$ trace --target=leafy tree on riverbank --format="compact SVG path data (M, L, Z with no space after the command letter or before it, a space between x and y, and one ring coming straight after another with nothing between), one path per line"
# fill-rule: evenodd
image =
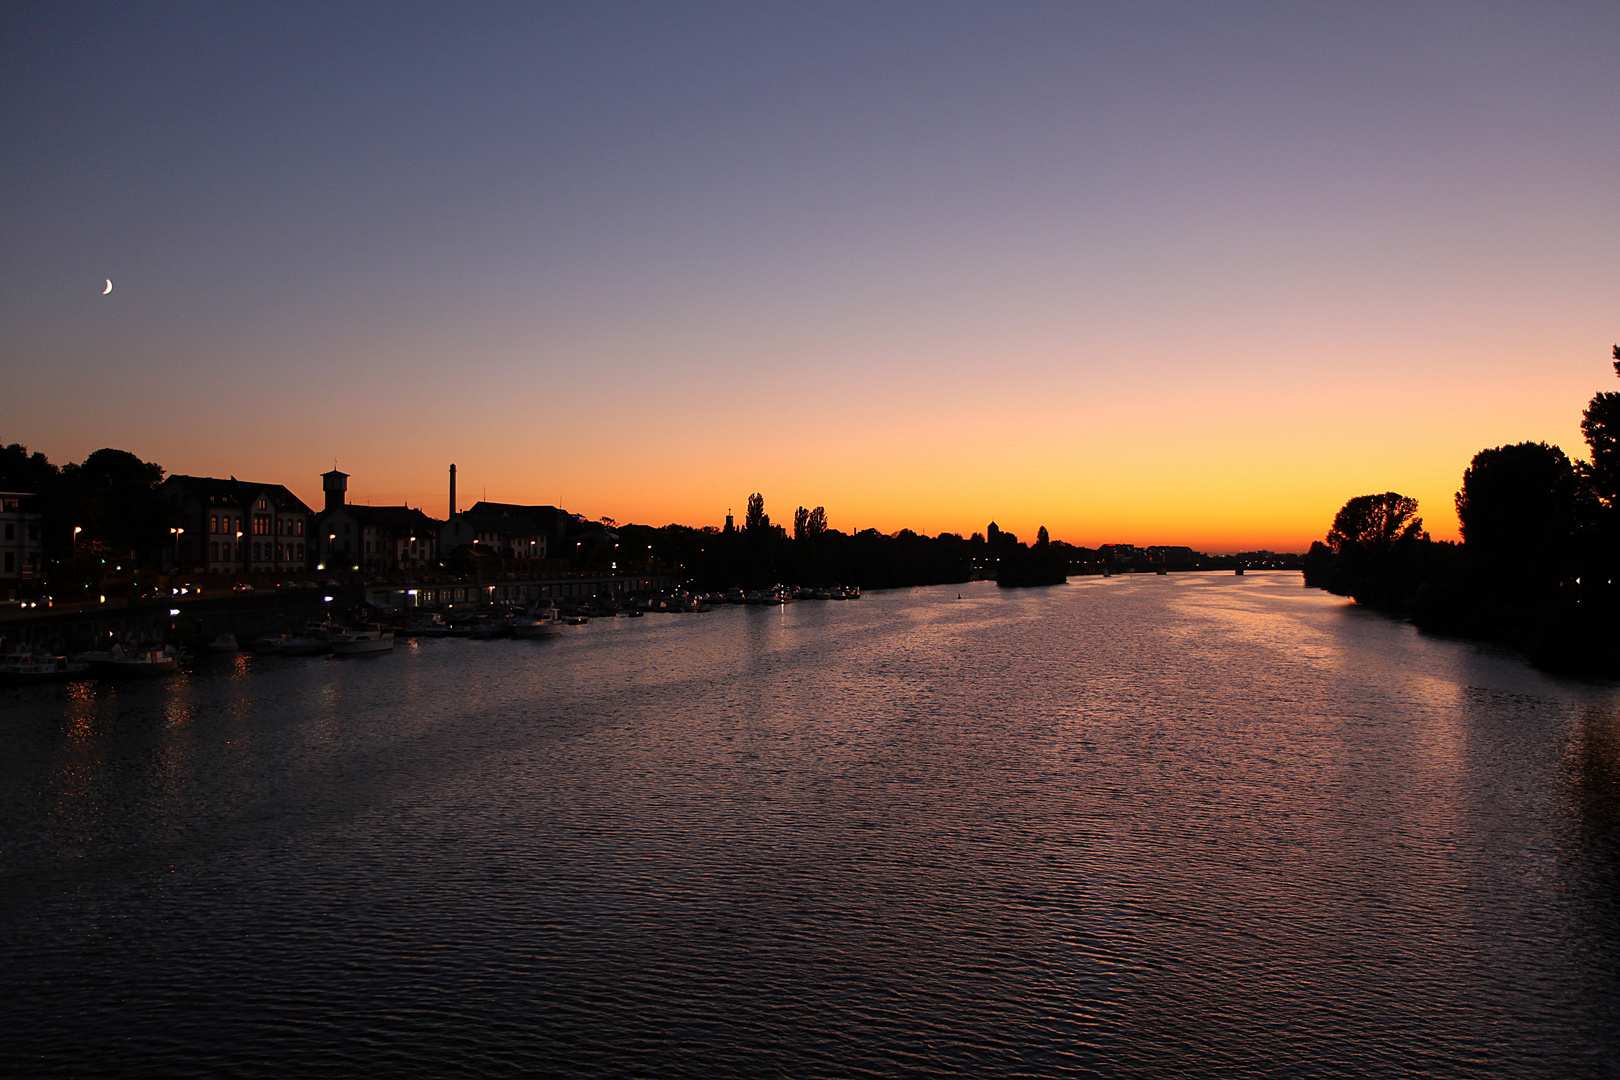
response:
M1393 595L1407 588L1428 537L1417 514L1417 499L1394 492L1353 497L1340 509L1326 538L1326 546L1334 558L1324 580L1318 583L1334 592L1353 597L1359 602L1377 605L1389 604Z
M1582 466L1582 474L1593 495L1610 511L1620 510L1620 392L1599 392L1594 396L1584 413L1581 428L1590 450L1591 460ZM1620 377L1620 345L1615 345L1613 354L1616 373Z
M1462 486L1454 501L1466 550L1481 570L1512 580L1532 580L1542 585L1562 579L1569 571L1576 526L1577 478L1572 463L1560 448L1541 442L1526 442L1479 451L1464 474Z
M1006 587L1018 587L1060 584L1067 580L1071 549L1066 545L1052 544L1047 528L1040 526L1036 542L1032 547L1014 542L1009 546L1003 542L996 572L996 584ZM999 533L1004 538L1011 534Z
M1306 583L1353 597L1360 603L1409 616L1422 629L1513 644L1543 667L1593 673L1620 674L1620 564L1620 393L1599 392L1586 409L1582 425L1592 460L1573 463L1559 447L1542 442L1524 442L1482 450L1473 457L1455 497L1463 543L1434 543L1422 532L1415 501L1394 493L1350 499L1336 517L1325 543L1314 544L1306 562ZM1620 374L1620 345L1614 348L1615 373Z

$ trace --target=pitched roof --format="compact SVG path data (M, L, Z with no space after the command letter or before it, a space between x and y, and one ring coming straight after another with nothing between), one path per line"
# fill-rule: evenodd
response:
M553 521L560 516L567 516L567 512L550 505L530 505L480 501L466 513L488 514L509 517L524 517L544 522Z
M281 510L313 513L310 507L283 485L258 483L229 479L172 474L159 487L177 487L201 500L244 505L266 494Z
M357 523L394 534L421 535L435 534L443 522L430 517L418 509L405 506L379 506L344 504L337 512L348 513Z
M492 533L515 536L536 536L545 534L548 530L542 523L525 516L521 516L467 511L456 515L451 521L464 523L476 533Z

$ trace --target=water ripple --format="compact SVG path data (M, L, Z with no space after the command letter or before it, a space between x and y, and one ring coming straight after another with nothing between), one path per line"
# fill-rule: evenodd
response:
M1620 1056L1620 740L1613 688L1551 681L1498 654L1421 637L1277 575L1094 579L1055 589L1002 592L985 585L591 626L551 643L431 640L368 664L247 657L161 685L10 690L0 701L0 1062L7 1076L896 1076L1607 1076Z

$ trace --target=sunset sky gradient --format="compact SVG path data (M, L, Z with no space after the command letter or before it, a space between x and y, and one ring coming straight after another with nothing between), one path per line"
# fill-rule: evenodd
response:
M798 504L826 506L832 527L972 532L993 520L1029 539L1041 524L1066 541L1304 550L1348 496L1392 489L1416 496L1436 537L1455 537L1451 498L1477 449L1531 438L1580 454L1579 413L1595 390L1619 389L1608 362L1620 325L1620 5L929 4L211 5L10 4L0 16L0 250L0 436L65 462L113 445L179 472L285 483L313 505L333 461L351 475L351 499L445 511L446 468L458 464L463 505L484 495L651 524L717 524L757 489L780 521Z

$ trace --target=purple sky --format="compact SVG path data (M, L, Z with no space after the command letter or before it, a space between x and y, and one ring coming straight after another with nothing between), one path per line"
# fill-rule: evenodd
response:
M984 520L1082 542L1298 543L1320 533L1345 497L1388 487L1418 495L1437 533L1450 528L1449 496L1473 451L1502 442L1545 438L1579 452L1578 413L1593 390L1611 388L1607 350L1620 333L1620 5L951 5L101 5L9 4L1 16L0 435L65 461L113 444L181 472L250 476L318 496L317 473L338 459L356 496L439 507L445 465L460 462L464 494L551 501L629 521L709 523L759 489L775 504L826 504L836 527L982 528Z

